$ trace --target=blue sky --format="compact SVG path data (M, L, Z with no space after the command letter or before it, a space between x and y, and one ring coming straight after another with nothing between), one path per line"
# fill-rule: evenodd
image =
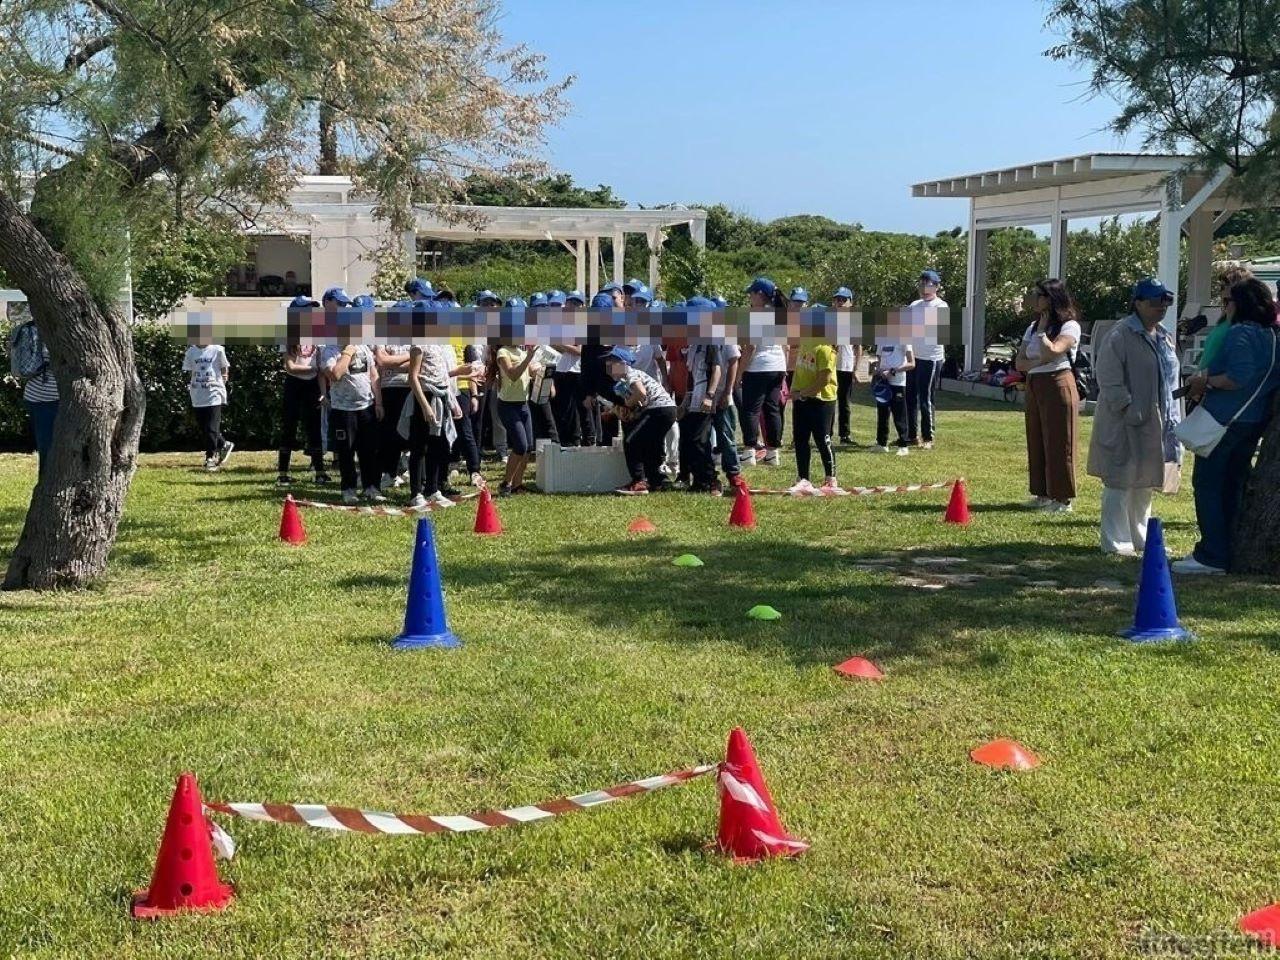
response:
M633 203L720 202L763 219L798 213L822 214L875 229L932 232L965 222L966 201L911 199L912 182L1094 151L1134 149L1103 129L1117 108L1110 100L1085 98L1082 74L1042 55L1058 39L1043 28L1045 5L1039 0L788 0L784 3L753 0L507 0L501 25L505 35L547 55L553 76L575 74L571 114L550 133L547 160L585 186L605 183Z

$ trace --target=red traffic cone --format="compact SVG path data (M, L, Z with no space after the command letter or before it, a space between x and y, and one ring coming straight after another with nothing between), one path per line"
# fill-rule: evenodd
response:
M499 535L504 531L490 493L487 487L482 487L479 494L478 504L474 529L474 533L484 535Z
M980 764L997 769L1025 771L1034 769L1041 764L1040 759L1019 742L1006 739L997 739L974 749L970 754L971 759Z
M197 783L193 774L185 772L180 775L169 810L150 886L134 895L130 914L137 919L150 919L187 910L209 912L224 909L234 896L234 888L219 881L214 861L209 823L206 819Z
M736 487L733 505L729 519L729 526L747 529L755 529L756 521L752 501L746 485L742 484Z
M1280 946L1280 904L1271 904L1242 917L1239 922L1239 929L1243 932L1259 939L1271 947Z
M782 825L747 736L741 728L736 728L730 733L725 760L719 771L718 784L721 801L717 846L722 852L732 855L737 862L752 862L772 856L797 856L809 848L808 843L789 836Z
M656 525L646 517L641 516L636 518L628 525L627 532L634 534L655 532L657 529Z
M880 669L870 660L862 657L853 657L833 667L836 672L845 676L873 680L883 679L884 675Z
M306 534L297 505L291 495L287 495L284 502L279 533L279 538L284 542L295 545L305 544L307 539Z
M969 525L971 517L963 478L958 478L953 484L950 498L944 518L945 522L960 525Z

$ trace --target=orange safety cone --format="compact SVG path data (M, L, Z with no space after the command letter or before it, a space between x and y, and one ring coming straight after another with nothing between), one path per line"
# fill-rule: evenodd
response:
M646 517L641 516L636 518L628 525L627 532L632 534L656 532L657 528L656 525Z
M733 505L729 519L729 526L752 530L756 525L754 510L750 494L745 484L736 486Z
M219 881L214 861L210 825L205 816L197 783L193 774L184 771L179 777L169 810L150 886L134 895L130 914L137 919L150 919L187 910L209 912L224 909L234 896L234 888Z
M881 670L870 660L862 657L853 657L833 667L836 673L850 677L873 680L881 680L884 676Z
M735 728L730 735L726 752L726 758L719 771L718 785L721 801L717 846L721 852L731 855L738 862L753 862L767 857L799 855L809 848L808 843L789 836L782 825L747 736L741 728Z
M279 532L280 540L293 545L301 545L306 543L307 539L306 534L297 505L291 495L287 495L284 502Z
M968 525L971 519L965 486L963 478L959 478L953 482L950 498L944 518L945 522L960 525Z
M1271 904L1242 917L1239 922L1239 928L1243 933L1248 934L1257 938L1270 947L1280 946L1280 904Z
M491 496L487 486L480 489L474 530L475 534L497 536L504 531Z
M1005 739L997 739L974 749L970 754L971 759L978 763L992 768L1025 771L1034 769L1041 764L1040 759L1024 746L1016 741Z

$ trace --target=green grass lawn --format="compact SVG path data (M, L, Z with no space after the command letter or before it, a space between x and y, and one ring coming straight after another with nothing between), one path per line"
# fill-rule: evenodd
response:
M433 515L452 626L465 642L457 651L390 651L402 621L413 521L304 510L310 544L291 549L276 542L280 505L270 455L237 453L221 475L204 475L197 454L143 457L106 584L82 595L0 595L0 954L28 957L1125 957L1141 953L1143 936L1169 935L1186 948L1232 935L1239 915L1280 898L1280 697L1275 680L1280 591L1270 584L1218 580L1179 584L1179 608L1197 643L1140 647L1115 638L1131 620L1138 561L1102 557L1097 546L1098 483L1086 477L1073 516L1026 513L1022 415L1010 406L944 400L940 449L899 458L841 451L838 472L846 486L967 478L976 521L966 529L941 523L946 491L817 501L757 497L757 531L727 529L730 501L674 493L645 499L521 497L499 502L505 536L473 537L473 505ZM740 868L703 849L716 831L717 803L711 778L550 822L469 836L373 837L222 819L241 851L221 872L240 892L226 913L143 923L128 919L130 893L147 883L176 774L194 770L208 799L329 803L435 815L525 804L720 758L732 726L747 728L788 830L814 844L803 858ZM0 542L17 537L35 467L32 457L0 456ZM968 761L968 750L997 735L1021 739L1045 761L1033 774L995 774ZM979 581L931 591L899 582L915 556L962 558ZM1183 555L1196 539L1189 489L1158 501L1172 555ZM841 680L829 667L855 653L872 657L888 674L883 684ZM753 468L753 481L779 487L795 480L789 456L781 469ZM642 512L658 524L657 535L627 537L626 523ZM776 624L745 619L759 602L784 613ZM691 571L669 563L689 551L707 564ZM855 428L866 439L870 413L860 406ZM894 553L899 559L876 570L862 562Z

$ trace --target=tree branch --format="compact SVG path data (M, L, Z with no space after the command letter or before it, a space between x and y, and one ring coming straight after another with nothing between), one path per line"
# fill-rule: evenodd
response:
M113 35L104 34L91 40L82 47L65 58L63 68L63 73L71 73L81 68L97 55L113 45L114 39Z

